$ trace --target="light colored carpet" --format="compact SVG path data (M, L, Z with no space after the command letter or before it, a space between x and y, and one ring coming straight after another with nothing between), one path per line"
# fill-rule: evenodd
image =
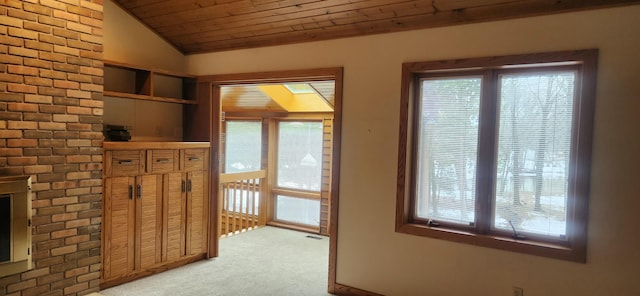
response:
M331 295L327 293L329 237L313 235L322 239L306 238L310 234L267 226L242 234L220 239L220 257L210 260L204 260L158 274L104 290L99 293L108 296L150 295L185 296L216 295L239 295L248 296L277 295L281 296L298 295L320 296Z

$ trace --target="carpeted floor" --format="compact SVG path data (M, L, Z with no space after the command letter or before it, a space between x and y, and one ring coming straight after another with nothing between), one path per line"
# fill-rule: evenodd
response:
M148 295L187 296L214 295L227 295L260 296L264 295L293 296L305 295L314 296L332 295L327 293L328 261L329 237L313 235L322 239L307 238L309 234L272 227L264 227L249 232L221 239L220 244L220 253L218 258L198 262L152 276L101 291L101 295L110 296Z

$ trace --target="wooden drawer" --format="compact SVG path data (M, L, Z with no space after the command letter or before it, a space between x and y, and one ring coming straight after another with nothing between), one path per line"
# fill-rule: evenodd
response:
M106 172L106 176L128 176L141 174L144 170L144 155L143 151L139 150L133 150L129 151L107 151Z
M154 173L165 172L170 172L178 170L178 163L179 151L174 149L168 150L148 150L147 155L147 168L150 170L148 171Z
M208 167L208 149L184 149L183 162L183 169L186 171L203 170Z

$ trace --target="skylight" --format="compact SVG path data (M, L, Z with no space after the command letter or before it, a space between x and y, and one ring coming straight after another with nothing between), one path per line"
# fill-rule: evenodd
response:
M311 85L304 83L299 83L295 84L284 84L285 87L293 94L310 94L315 93L315 91L311 86Z

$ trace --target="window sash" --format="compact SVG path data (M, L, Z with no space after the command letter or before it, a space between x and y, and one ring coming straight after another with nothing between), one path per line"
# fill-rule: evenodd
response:
M597 54L597 49L576 51L445 61L410 63L403 64L403 83L398 170L398 186L396 220L396 231L444 239L519 252L581 262L586 259L586 229L591 147ZM568 198L566 236L555 237L527 232L527 240L513 240L513 231L493 227L495 180L497 150L498 86L498 75L518 73L545 73L568 70L575 71L574 99L571 134L567 194ZM477 208L475 225L465 227L440 221L438 226L427 226L428 220L418 217L415 212L416 204L416 150L418 138L419 108L420 81L425 78L450 77L479 73L483 75L477 169L476 204Z

